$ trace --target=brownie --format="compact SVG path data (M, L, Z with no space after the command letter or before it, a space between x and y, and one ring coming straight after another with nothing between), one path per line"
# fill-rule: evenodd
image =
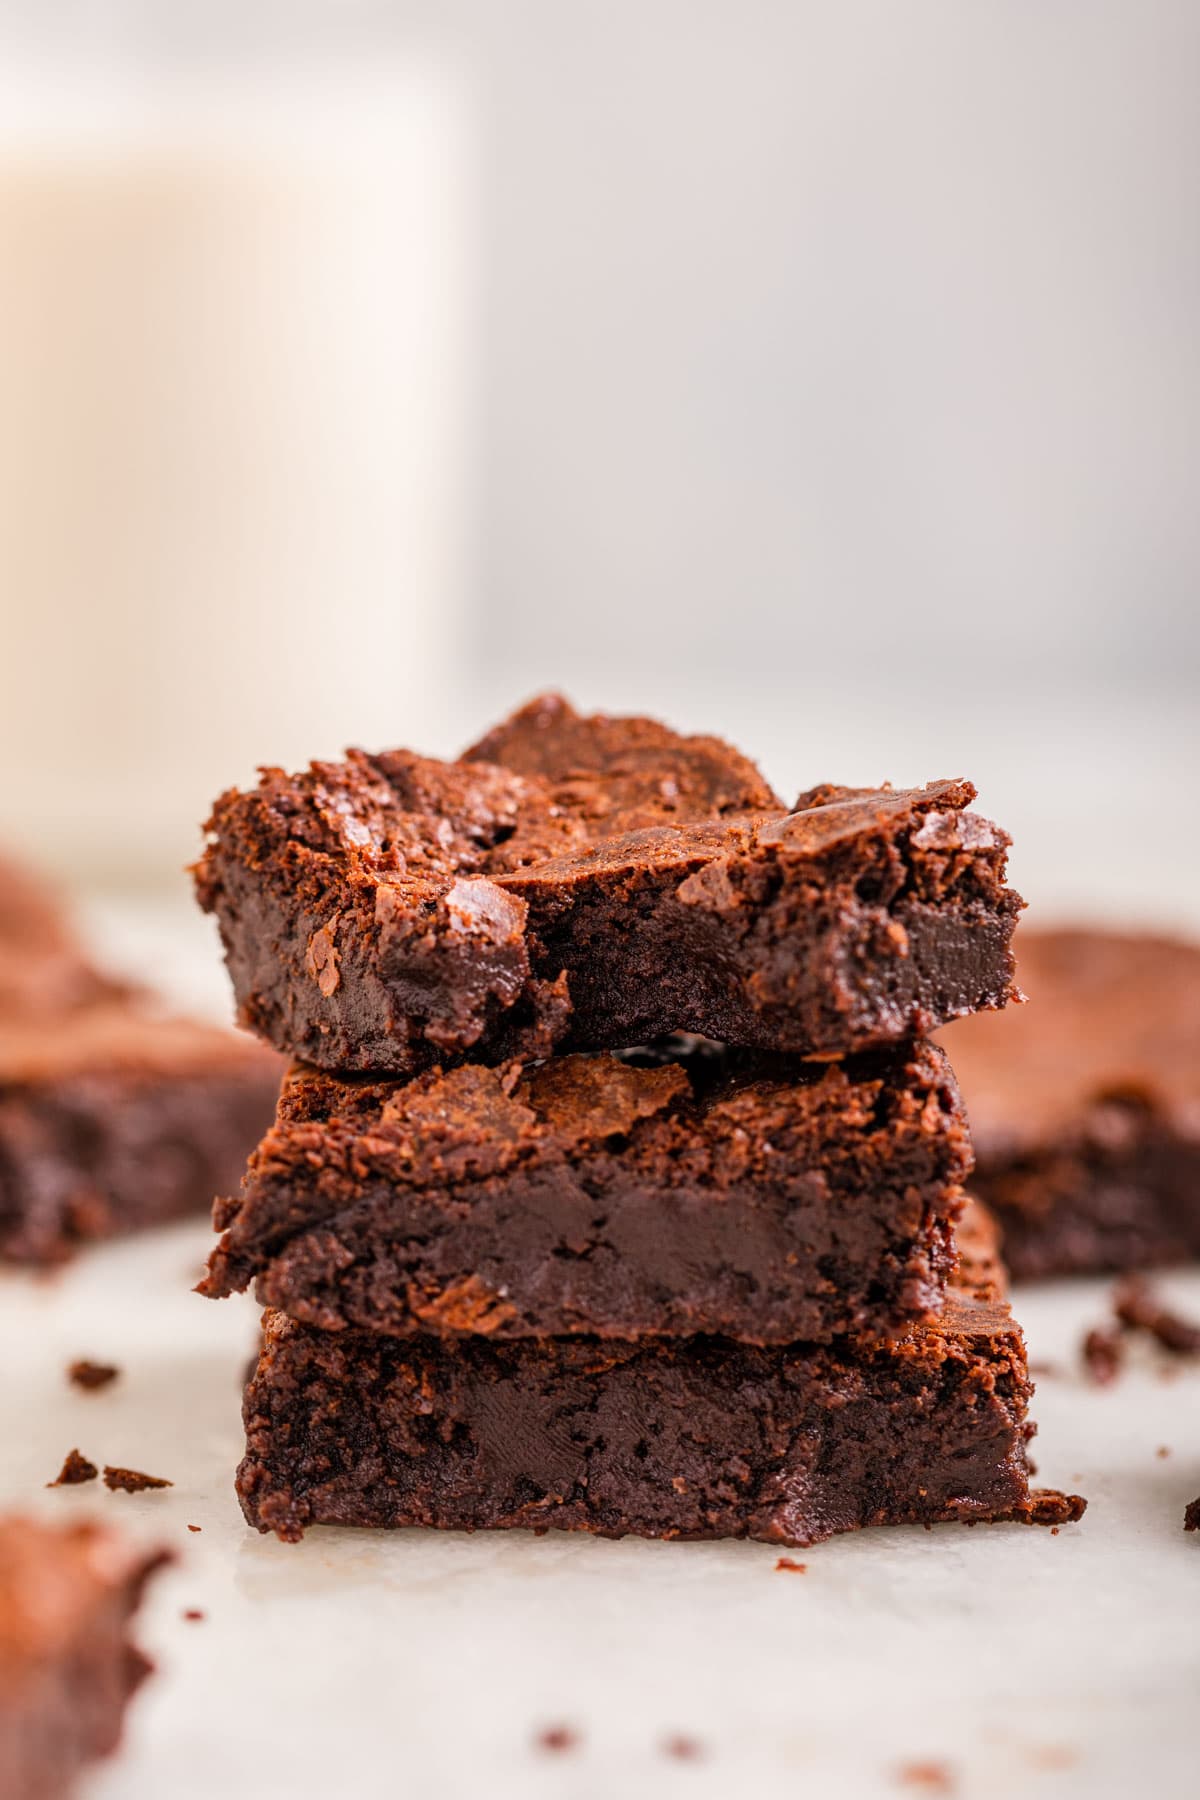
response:
M945 1039L967 1102L978 1165L973 1186L993 1209L1003 1226L1006 1261L1016 1279L1077 1272L1121 1271L1200 1256L1200 946L1164 937L1087 929L1022 930L1016 940L1019 979L1031 1002L998 1018L956 1023Z
M63 1012L0 1018L0 1260L36 1264L59 1262L81 1244L203 1211L240 1179L246 1157L272 1116L282 1067L275 1056L250 1039L203 1023L163 1018L128 1000L120 999Z
M0 1792L6 1800L60 1800L73 1791L85 1767L118 1747L126 1704L151 1667L129 1639L129 1626L150 1576L171 1557L163 1553L138 1550L104 1528L86 1522L54 1527L11 1516L0 1523Z
M796 1054L841 1053L881 1045L1013 997L1010 939L1020 900L1004 883L1007 835L967 810L975 790L965 781L942 781L917 790L813 788L789 811L745 758L716 738L681 736L648 719L580 716L552 695L532 702L454 763L393 751L312 765L299 775L266 768L252 792L227 791L216 803L195 875L200 903L218 919L242 1021L277 1046L322 1068L408 1074L469 1055L482 1062L561 1049L617 1048L675 1031Z
M260 1360L244 1399L247 1451L236 1482L246 1517L257 1528L293 1540L312 1524L588 1530L599 1535L680 1538L750 1537L784 1545L806 1545L865 1524L1075 1517L1082 1503L1030 1494L1026 1449L1030 1387L1023 1338L1005 1303L991 1228L977 1211L966 1218L962 1269L941 1318L890 1344L848 1339L829 1345L750 1346L723 1339L400 1339L372 1333L329 1333L268 1312Z
M0 1018L70 1010L80 1006L122 997L131 992L127 985L98 971L77 939L55 894L26 867L0 856Z
M860 1333L894 1336L940 1309L953 1256L952 1230L970 1163L969 1141L953 1075L943 1053L926 1041L829 1065L724 1049L695 1040L668 1040L647 1052L571 1054L532 1067L464 1065L404 1082L339 1078L298 1065L285 1083L276 1124L252 1158L241 1198L217 1207L224 1234L201 1290L215 1297L255 1283L260 1302L323 1329L525 1338L583 1333L616 1338L717 1333L760 1344Z

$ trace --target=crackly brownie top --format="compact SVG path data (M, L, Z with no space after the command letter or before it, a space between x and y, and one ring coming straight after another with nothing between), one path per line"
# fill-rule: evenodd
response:
M18 1681L24 1671L55 1657L67 1655L98 1610L109 1606L120 1594L132 1601L147 1576L170 1557L136 1548L108 1529L87 1521L52 1527L23 1516L9 1516L0 1522L0 1682Z
M974 851L1003 851L1009 838L987 821L965 812L976 792L968 781L940 781L915 790L822 788L807 791L790 812L747 759L717 738L680 735L650 719L579 715L559 696L537 698L474 745L460 762L441 762L405 751L351 752L340 762L315 762L300 774L267 767L253 791L222 794L207 824L208 845L195 870L201 903L211 908L221 885L221 857L230 851L250 868L283 870L299 897L327 896L329 880L373 890L377 923L384 924L401 908L443 897L468 931L479 909L515 904L497 888L527 893L543 876L552 881L614 869L710 861L740 853L796 861L820 858L862 839L909 833L910 853L928 871L957 870Z
M206 829L216 838L228 834L255 864L283 854L332 861L346 880L365 875L401 890L442 889L460 877L497 875L593 842L671 820L717 818L782 807L750 761L714 737L683 737L646 718L581 717L561 698L544 695L513 716L457 762L443 762L398 749L372 754L352 749L341 763L315 762L298 775L265 768L253 793L230 791L219 799ZM201 895L214 875L211 847L197 868Z
M216 1224L228 1234L215 1255L209 1293L227 1292L231 1269L246 1248L263 1248L345 1206L375 1183L438 1195L453 1186L576 1159L594 1150L617 1149L661 1182L696 1181L719 1191L741 1183L779 1177L790 1163L821 1168L826 1180L858 1187L874 1163L886 1174L900 1133L944 1140L945 1181L963 1180L970 1167L969 1139L953 1074L941 1050L926 1041L826 1064L726 1049L696 1038L676 1038L647 1050L569 1054L527 1067L515 1060L492 1068L469 1064L403 1081L337 1076L297 1064L284 1082L275 1123L251 1158L241 1198L218 1203Z
M1081 1133L1116 1146L1140 1114L1152 1114L1181 1134L1200 1140L1200 945L1165 937L1086 928L1042 930L1023 928L1016 935L1017 979L1029 1003L1000 1015L963 1019L949 1028L946 1042L965 1096L980 1156L1005 1156L1078 1143Z

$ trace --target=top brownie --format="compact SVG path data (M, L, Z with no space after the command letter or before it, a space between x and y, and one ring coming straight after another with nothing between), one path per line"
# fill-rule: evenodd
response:
M613 1048L675 1031L802 1055L834 1055L893 1042L1014 996L1010 939L1021 899L1004 884L1007 835L966 809L975 793L967 781L942 781L917 790L813 788L789 811L746 758L714 737L683 737L648 719L580 715L550 695L533 701L453 763L402 752L361 753L293 775L269 767L251 792L228 791L216 803L195 877L201 906L217 915L242 1020L277 1046L323 1068L408 1074L470 1055L481 1062L566 1048Z

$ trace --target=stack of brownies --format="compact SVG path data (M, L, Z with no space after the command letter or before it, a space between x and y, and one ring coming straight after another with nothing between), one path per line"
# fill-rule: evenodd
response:
M249 1521L293 1540L309 1525L565 1528L656 1537L747 1537L798 1545L871 1522L1074 1518L1082 1503L1028 1488L1028 1372L987 1218L962 1198L971 1160L966 1122L946 1054L924 1035L948 1020L1013 998L1010 942L1020 899L1004 885L1006 835L966 810L974 790L957 780L914 791L813 789L789 810L742 755L713 737L682 737L647 719L584 717L550 696L532 703L454 762L362 752L221 796L196 876L201 904L217 915L243 1022L294 1056L273 1127L252 1158L240 1197L218 1205L220 1239L202 1290L215 1297L253 1285L269 1311L244 1407L248 1444L237 1485Z

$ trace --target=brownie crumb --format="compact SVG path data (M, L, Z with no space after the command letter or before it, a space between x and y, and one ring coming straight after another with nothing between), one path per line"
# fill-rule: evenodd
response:
M98 1467L84 1457L78 1449L71 1449L66 1455L60 1472L56 1479L46 1485L51 1488L55 1487L80 1484L95 1479L99 1473Z
M780 1556L775 1563L775 1570L802 1573L807 1572L807 1565L787 1556Z
M1083 1341L1082 1354L1086 1371L1090 1380L1097 1385L1112 1385L1122 1369L1125 1355L1125 1346L1120 1333L1114 1329L1096 1327L1088 1331Z
M679 1760L700 1760L703 1755L703 1748L696 1739L682 1734L675 1734L664 1741L662 1747L664 1754Z
M1046 1526L1056 1529L1063 1524L1077 1522L1086 1510L1087 1502L1083 1496L1069 1495L1053 1489L1038 1489L1032 1491L1026 1504L1016 1516L1030 1524Z
M1145 1331L1155 1338L1162 1348L1175 1355L1200 1355L1200 1325L1174 1313L1162 1303L1147 1282L1137 1277L1131 1277L1119 1283L1114 1291L1113 1308L1115 1315L1127 1329Z
M547 1752L558 1753L571 1751L577 1748L581 1742L579 1733L572 1728L564 1725L556 1725L545 1728L537 1734L536 1742L538 1747Z
M1060 1365L1055 1362L1046 1360L1036 1361L1031 1360L1028 1364L1029 1372L1032 1376L1050 1378L1058 1376L1061 1372Z
M954 1782L947 1765L936 1762L916 1762L904 1765L897 1772L899 1781L903 1784L929 1794L950 1795L954 1792Z
M171 1481L131 1469L105 1465L103 1473L104 1484L111 1491L122 1491L134 1493L150 1489L161 1489L173 1486Z
M1186 1507L1184 1518L1184 1530L1189 1531L1200 1531L1200 1496Z
M1170 1447L1165 1445L1157 1447L1156 1454L1157 1458L1161 1459L1165 1459L1169 1457L1171 1453Z
M204 1609L193 1607L184 1610L182 1614L183 1619L188 1622L201 1622L207 1617Z
M188 1523L187 1530L191 1533L198 1533L203 1529L197 1525Z
M95 1391L108 1385L118 1378L121 1372L119 1366L94 1362L86 1359L81 1359L72 1363L67 1370L68 1380L74 1385L85 1391Z

